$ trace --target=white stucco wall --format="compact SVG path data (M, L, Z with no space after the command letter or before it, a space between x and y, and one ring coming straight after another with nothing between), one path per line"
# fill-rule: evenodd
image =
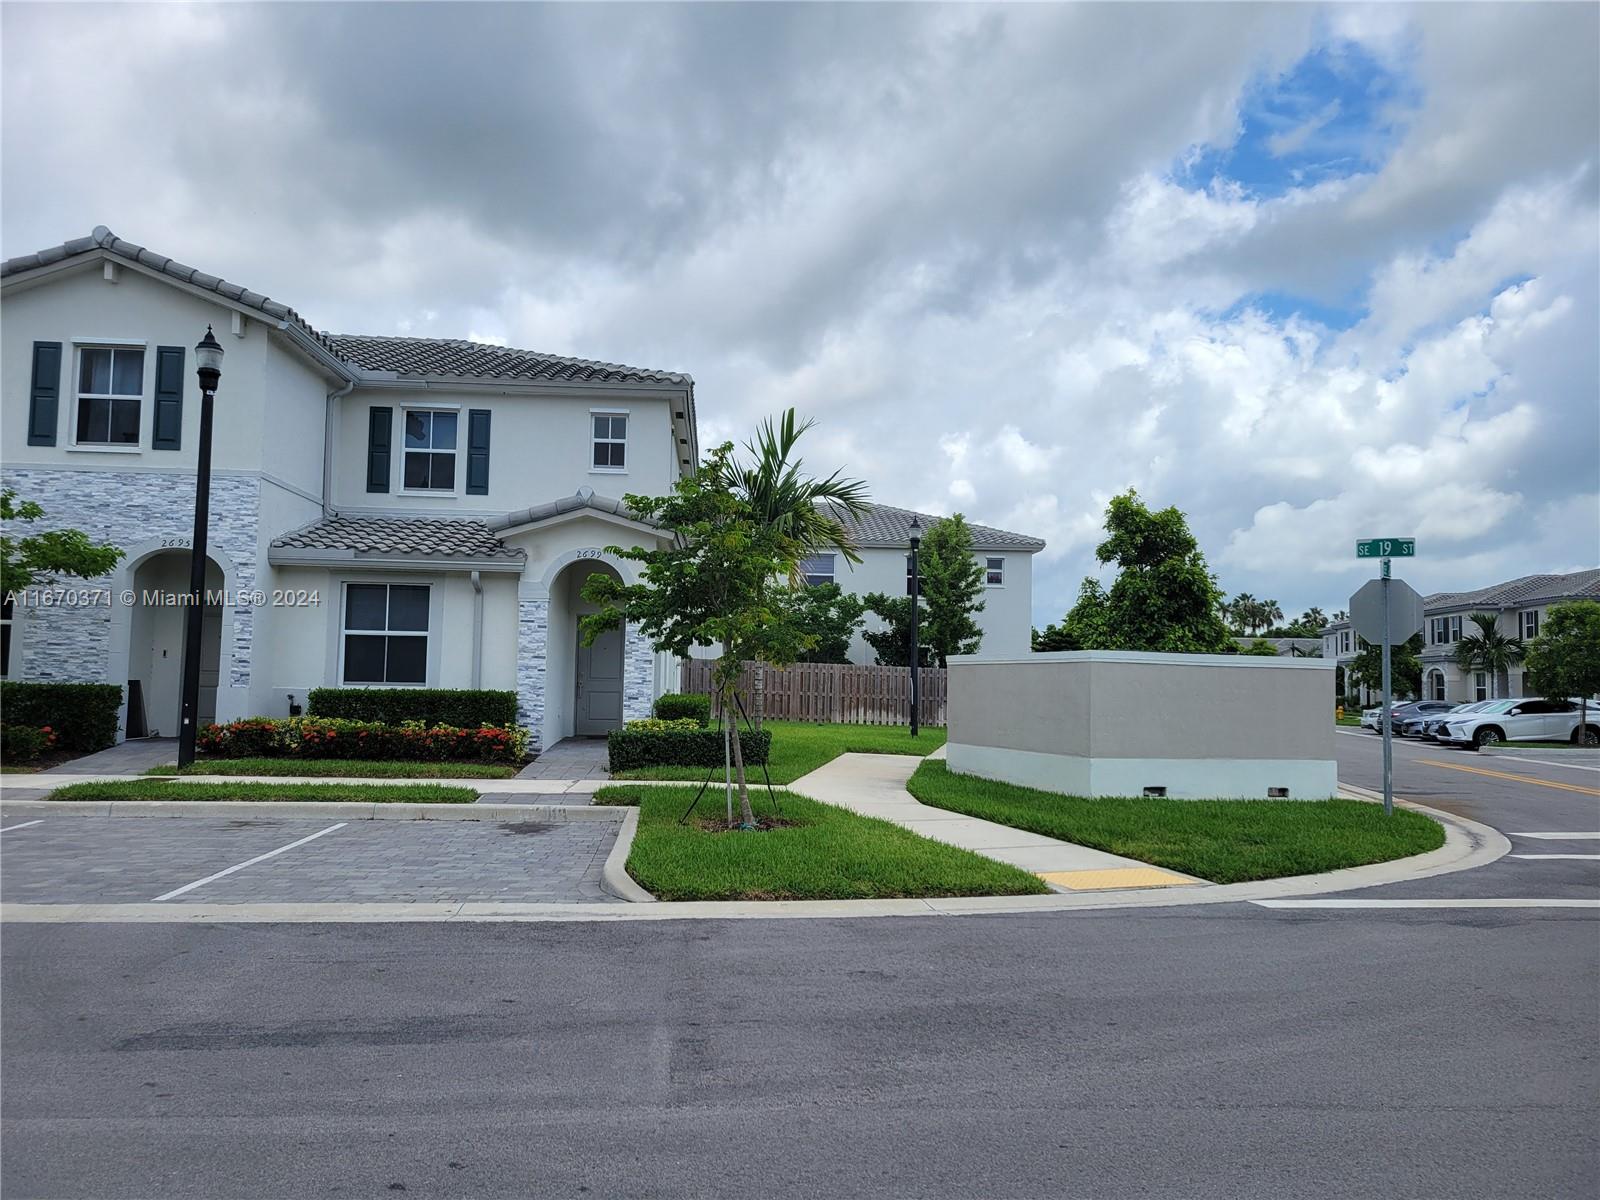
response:
M1004 585L984 588L982 598L985 607L975 618L984 635L978 653L982 656L1021 654L1031 650L1031 554L1019 551L977 551L975 555L981 563L991 556L1004 558ZM861 551L862 563L851 565L837 555L835 580L844 591L860 595L880 591L894 597L905 596L905 549L866 549ZM860 635L852 642L851 660L865 665L876 661L873 650ZM867 629L880 630L884 623L869 613L866 618Z
M571 495L586 485L599 495L620 499L625 493L657 495L667 492L678 477L671 423L673 402L659 395L596 396L577 391L542 391L535 395L491 390L359 388L337 402L334 453L334 506L347 514L410 512L444 515L499 515ZM437 494L403 491L403 410L407 407L459 410L456 493ZM625 472L592 470L592 409L628 413L628 464ZM369 408L392 407L394 432L389 493L366 491ZM465 495L467 412L473 408L491 411L489 491L484 495Z

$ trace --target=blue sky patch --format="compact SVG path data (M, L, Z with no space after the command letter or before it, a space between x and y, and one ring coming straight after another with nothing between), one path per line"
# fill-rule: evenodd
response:
M1372 172L1383 163L1403 132L1405 122L1421 102L1415 81L1392 71L1355 42L1337 41L1320 45L1280 76L1257 78L1241 98L1237 141L1228 147L1203 147L1176 170L1173 177L1185 186L1205 189L1216 182L1235 182L1253 197L1267 199L1329 180Z

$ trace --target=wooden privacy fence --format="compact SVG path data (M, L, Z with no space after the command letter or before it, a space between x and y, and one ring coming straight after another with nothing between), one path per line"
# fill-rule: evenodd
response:
M905 667L800 663L783 670L746 662L741 672L737 689L753 717L756 670L765 670L764 716L772 719L874 725L909 725L910 669ZM946 722L947 670L940 668L922 668L919 682L920 724L943 726ZM682 662L680 690L686 694L711 694L713 661L695 659Z

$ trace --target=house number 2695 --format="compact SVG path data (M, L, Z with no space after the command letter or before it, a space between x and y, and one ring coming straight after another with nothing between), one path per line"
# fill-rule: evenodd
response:
M598 548L585 548L577 550L577 558L582 559L598 559L602 557L602 550Z

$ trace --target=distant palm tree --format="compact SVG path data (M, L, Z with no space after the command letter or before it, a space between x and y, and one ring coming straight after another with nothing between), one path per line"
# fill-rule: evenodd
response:
M1314 606L1306 610L1299 619L1298 623L1303 630L1309 631L1305 636L1317 636L1328 623L1328 619L1320 608Z
M769 417L758 428L755 438L745 443L749 463L728 463L727 476L732 489L751 504L759 520L790 542L789 585L803 586L803 559L818 553L837 552L849 563L861 563L861 557L842 519L866 513L869 495L864 481L843 478L839 470L821 480L802 474L803 460L793 456L798 440L814 425L812 420L798 421L794 408L786 410L776 423ZM753 724L760 729L764 706L764 670L756 671Z
M1455 660L1464 671L1484 671L1488 676L1490 699L1498 698L1498 679L1524 657L1525 648L1521 638L1507 637L1497 630L1497 614L1485 612L1476 612L1469 615L1469 622L1478 627L1479 633L1465 635L1456 643Z
M1276 600L1269 599L1260 602L1258 613L1262 627L1270 628L1283 619L1284 615L1283 610Z
M1229 605L1229 613L1234 629L1241 631L1248 629L1252 634L1259 626L1257 611L1260 603L1250 593L1239 593Z
M1335 623L1349 621L1349 613L1345 610L1338 610L1331 616L1331 621Z

